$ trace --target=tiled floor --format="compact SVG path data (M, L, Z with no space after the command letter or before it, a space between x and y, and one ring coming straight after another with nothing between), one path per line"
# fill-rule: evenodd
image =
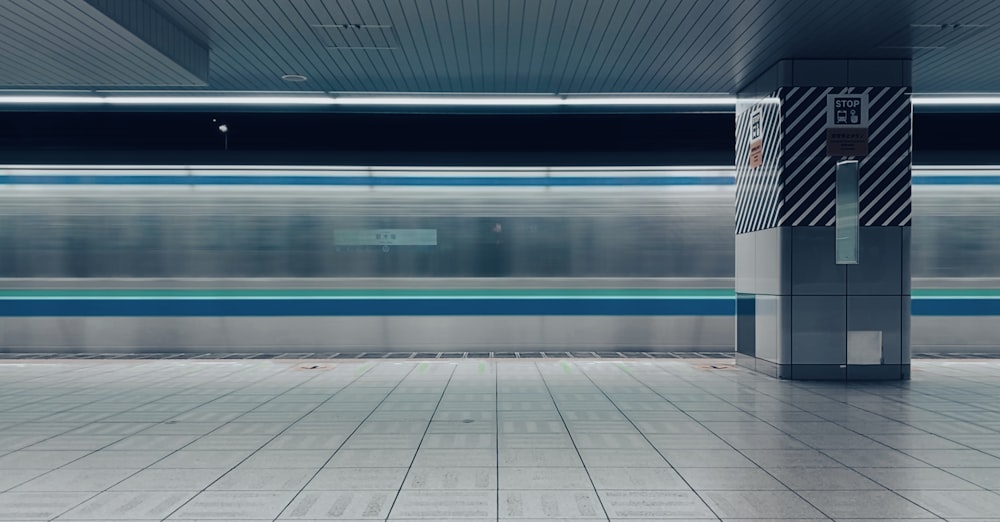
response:
M921 360L914 363L913 380L905 383L851 384L780 382L735 368L727 360L614 359L370 360L0 360L0 520L681 520L808 519L1000 520L1000 360Z

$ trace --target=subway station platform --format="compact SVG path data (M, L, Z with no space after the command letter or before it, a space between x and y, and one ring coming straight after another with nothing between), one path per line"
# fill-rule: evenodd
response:
M912 381L857 383L780 381L742 369L726 358L622 357L466 358L394 359L286 358L256 359L3 359L0 369L0 520L807 520L996 520L1000 507L1000 361L987 359L914 359Z

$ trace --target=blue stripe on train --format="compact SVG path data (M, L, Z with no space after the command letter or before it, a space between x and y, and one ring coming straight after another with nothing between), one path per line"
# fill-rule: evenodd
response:
M534 299L528 298L478 299L291 299L0 299L0 317L100 316L143 317L168 316L185 317L238 316L452 316L488 315L639 316L734 316L736 311L736 299L705 298L659 299L603 298L599 299ZM916 316L1000 316L1000 298L915 298L912 302L912 314Z
M735 314L735 300L725 299L456 299L175 299L167 300L145 299L76 299L0 300L0 316L12 317L39 316L379 316L383 315L438 316L483 315L659 315L725 316Z

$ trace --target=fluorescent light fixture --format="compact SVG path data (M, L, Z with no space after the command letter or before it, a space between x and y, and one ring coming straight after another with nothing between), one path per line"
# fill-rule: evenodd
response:
M101 104L105 103L104 99L90 95L78 96L56 95L0 95L0 103L5 104L16 104L30 105L49 104L64 104L73 105L84 104L88 105Z
M561 105L561 100L554 96L520 96L516 95L506 96L419 95L395 95L391 96L371 95L351 95L333 97L333 103L341 105L405 106L556 106Z
M320 92L310 93L154 92L132 91L78 91L38 92L9 90L0 92L0 106L22 105L109 106L223 106L288 107L297 106L442 107L702 107L712 107L724 110L735 110L737 97L725 94L566 94L562 95L524 94L404 94L330 93ZM914 106L923 107L1000 106L1000 94L953 95L945 94L922 95L914 94L911 98ZM777 103L777 98L763 98L755 103Z
M911 100L914 106L995 106L1000 105L1000 95L921 95L915 94L911 96Z
M574 96L566 95L561 101L560 105L571 106L726 106L733 107L736 102L736 96L716 95L703 96L693 95L689 96L679 95L668 96L648 95L624 96Z
M241 94L223 93L173 94L132 92L93 91L77 94L22 94L15 91L0 92L0 105L90 105L163 106L372 106L500 107L621 106L734 107L736 97L725 95L536 95L531 94L491 95L390 94L350 94L328 93L304 94Z
M99 98L105 103L112 105L169 105L173 106L194 105L250 105L254 106L309 105L334 105L335 101L329 97L317 96L185 96L152 96L130 95L125 96L109 95Z

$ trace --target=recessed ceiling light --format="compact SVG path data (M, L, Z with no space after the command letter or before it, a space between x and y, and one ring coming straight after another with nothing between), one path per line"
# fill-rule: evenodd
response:
M282 80L290 82L303 82L309 80L306 76L299 74L285 74L281 76Z

